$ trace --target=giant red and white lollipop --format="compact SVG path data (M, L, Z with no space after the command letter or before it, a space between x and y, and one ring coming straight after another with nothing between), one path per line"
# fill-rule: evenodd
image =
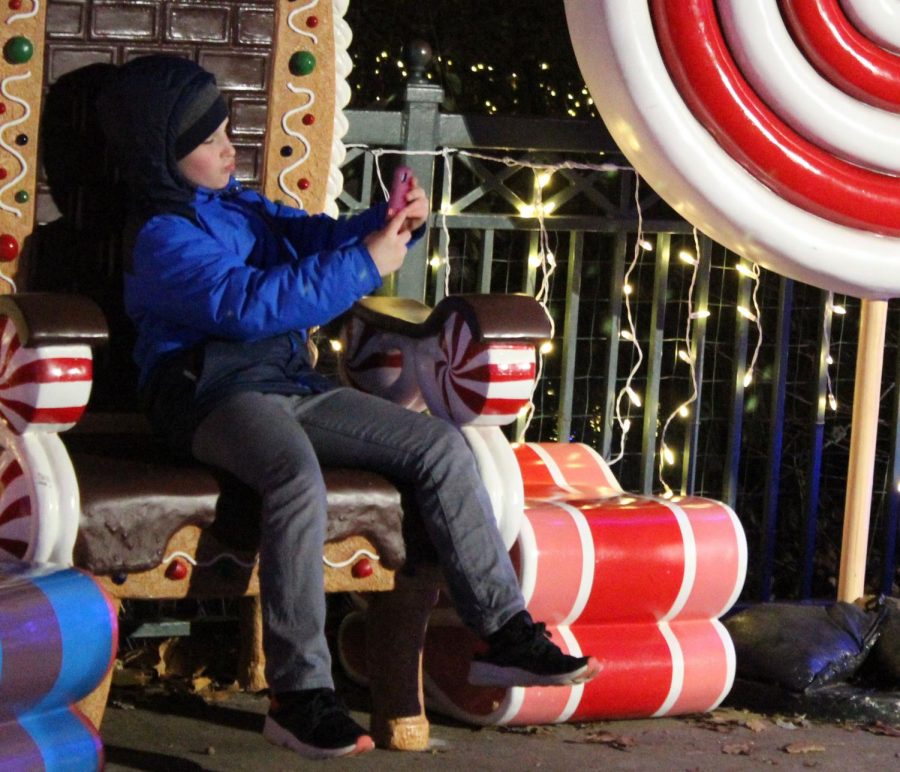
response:
M880 371L884 327L885 299L900 295L900 27L895 2L849 0L565 0L569 28L580 67L600 113L620 148L650 185L692 224L737 254L791 278L864 298L859 361L870 366L857 368L847 511L868 510L877 412L866 415L864 406L877 411ZM859 550L858 538L849 546L845 527L844 557ZM861 590L861 575L849 583Z

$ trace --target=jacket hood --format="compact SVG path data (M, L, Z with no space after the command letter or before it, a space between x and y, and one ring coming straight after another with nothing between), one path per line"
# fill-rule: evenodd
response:
M192 202L196 189L177 171L176 142L182 117L202 92L215 82L214 76L190 60L174 56L152 55L135 59L121 66L102 88L96 102L97 112L111 151L134 200L135 213L141 221L160 213L170 212L193 218Z

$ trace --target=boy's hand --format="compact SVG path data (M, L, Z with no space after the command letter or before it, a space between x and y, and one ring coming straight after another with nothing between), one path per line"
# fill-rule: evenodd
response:
M404 225L410 216L410 206L406 206L394 215L381 230L372 232L364 239L364 243L368 250L381 276L385 276L399 269L402 265L407 252L407 244L411 237L411 231Z
M418 183L415 177L413 176L410 189L406 195L406 205L404 210L407 214L403 226L405 230L413 231L420 227L427 219L429 212L429 202L425 191ZM394 217L397 213L389 210L388 217Z

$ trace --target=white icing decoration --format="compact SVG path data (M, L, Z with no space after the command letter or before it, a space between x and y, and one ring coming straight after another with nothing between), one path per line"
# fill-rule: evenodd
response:
M2 195L11 187L17 184L27 174L28 166L24 157L14 148L9 145L3 138L3 134L7 129L25 122L29 117L31 112L29 104L24 100L8 93L7 86L13 81L24 80L30 78L31 71L22 74L9 76L0 83L0 92L9 100L23 107L25 113L15 120L0 126L0 147L6 150L19 161L21 168L20 173L0 188L0 209L13 214L17 217L22 217L22 210L6 205L2 200Z
M352 62L348 50L352 37L352 31L344 18L348 5L348 0L333 0L333 31L335 43L335 94L334 129L329 172L326 189L324 210L328 214L338 217L337 198L343 186L343 177L339 167L345 156L345 149L341 140L348 128L343 109L350 101L352 93L346 79L352 69ZM282 117L281 126L286 135L297 139L304 145L304 154L281 172L278 177L279 190L303 208L302 198L285 184L286 176L309 158L311 151L311 144L305 136L288 128L287 123L291 116L302 110L308 110L315 101L315 95L310 89L296 87L288 82L287 86L294 94L303 93L308 96L308 102L302 106L291 110ZM313 0L288 14L287 24L290 30L297 34L311 39L314 44L318 45L318 38L311 33L298 27L294 21L296 15L308 11L318 5L319 0Z
M213 565L221 560L229 560L242 567L247 568L253 568L258 563L258 559L249 562L240 560L231 553L221 553L211 560L202 562L198 562L194 557L187 553L179 551L175 551L163 559L162 564L167 564L174 559L179 557L185 560L195 567L207 567Z
M12 15L8 18L6 23L9 25L19 20L33 18L39 12L40 4L40 0L33 0L33 9L29 12L25 12Z
M315 103L315 95L310 89L298 87L288 83L287 87L295 94L305 94L308 98L307 103L286 112L282 118L281 126L284 133L299 140L304 146L305 150L304 154L279 174L278 183L281 191L295 200L302 209L303 203L299 196L287 188L284 177L309 158L311 151L311 145L304 135L289 128L288 123L289 119L297 113L308 109Z
M295 26L294 21L294 17L298 14L302 13L311 9L317 5L319 0L314 0L306 5L291 12L288 17L287 24L291 30L300 35L310 38L314 44L318 45L318 39L316 35L312 33Z
M343 568L356 562L359 557L363 556L377 561L380 560L379 556L365 549L359 549L351 557L343 561L337 562L332 562L323 556L323 562L330 567L336 569Z

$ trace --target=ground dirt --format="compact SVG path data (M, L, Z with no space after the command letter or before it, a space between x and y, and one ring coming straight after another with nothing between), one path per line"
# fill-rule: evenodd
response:
M441 769L470 771L540 769L579 772L583 770L754 770L767 768L854 771L900 769L900 726L862 716L859 720L811 719L801 715L770 714L725 706L707 714L678 717L517 728L490 727L473 729L433 715L431 751L423 753L403 753L379 750L358 758L319 762L329 769L384 770ZM102 726L108 772L131 770L190 771L208 770L261 772L305 768L314 764L297 759L291 752L271 746L260 736L267 698L229 690L206 691L204 697L181 690L145 688L115 689ZM366 726L365 698L351 689L343 690L357 720Z

